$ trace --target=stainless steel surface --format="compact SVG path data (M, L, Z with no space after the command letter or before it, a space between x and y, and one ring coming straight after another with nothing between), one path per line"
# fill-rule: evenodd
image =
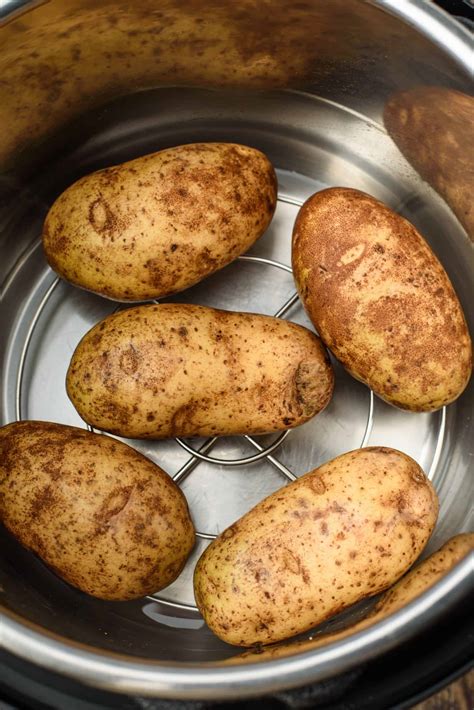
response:
M0 5L0 26L18 17L25 12L35 7L48 1L49 0L1 0Z
M405 22L415 28L422 34L430 38L459 64L462 65L467 74L472 74L473 69L472 36L468 29L459 23L453 23L434 3L409 0L402 1L398 0L385 0L381 2L374 2L373 5L381 5L386 10L401 18Z
M84 426L65 394L64 379L71 354L82 335L101 318L117 309L118 305L59 281L47 266L38 240L44 215L57 194L78 177L93 170L174 144L206 140L231 140L264 149L278 170L279 203L272 225L247 256L171 300L278 315L311 327L295 295L290 265L291 229L300 204L313 192L329 185L348 185L370 192L410 219L421 230L443 262L462 301L473 333L474 268L470 241L449 208L414 172L389 138L381 122L384 102L393 89L441 79L445 85L466 88L470 82L464 73L469 41L444 15L425 2L313 2L295 12L327 12L333 22L331 43L312 57L314 68L303 84L285 80L281 89L163 87L150 66L148 86L134 84L125 70L119 99L104 90L101 101L85 103L81 94L59 121L53 109L39 129L32 116L32 141L44 130L45 141L30 151L21 149L14 129L11 139L18 165L0 139L6 166L0 177L1 200L0 225L0 285L1 289L0 378L1 424L20 418L44 419ZM136 602L112 604L92 599L68 587L6 535L0 550L0 641L7 649L47 667L114 690L178 697L229 697L250 695L311 682L341 672L412 635L467 592L473 562L467 559L425 595L379 625L339 644L283 660L233 668L219 667L219 661L239 652L214 638L194 607L191 570L209 540L271 491L334 456L360 446L379 444L397 447L414 457L431 477L441 500L440 520L427 551L432 551L450 536L472 526L473 386L453 405L435 414L413 414L390 408L336 364L336 388L333 401L321 415L283 437L246 437L201 441L129 442L168 471L186 494L200 538L180 579L158 595ZM26 23L62 12L53 1L50 8L33 10ZM351 16L355 24L363 20L367 35L363 46L349 31ZM328 51L340 51L344 61L335 58L336 73L327 73ZM271 40L257 59L270 67ZM418 32L383 11L405 16ZM457 64L442 49L449 45L459 59ZM41 103L42 82L30 101ZM351 54L349 42L356 42L357 62ZM275 15L286 8L283 0L277 1ZM359 614L357 609L345 616L344 623ZM40 36L48 38L48 24L43 25ZM19 87L19 102L29 100ZM46 71L43 83L54 81ZM252 68L260 66L252 54ZM80 43L80 28L73 36Z

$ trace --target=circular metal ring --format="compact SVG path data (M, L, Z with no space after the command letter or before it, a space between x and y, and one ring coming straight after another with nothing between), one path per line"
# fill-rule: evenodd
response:
M291 274L293 273L291 267L287 265L265 257L261 257L250 255L242 255L236 258L240 261L245 261L264 264L278 268Z
M204 532L198 531L196 529L195 534L197 538L203 539L211 541L216 539L220 533L215 534L211 533Z
M183 439L179 438L175 439L179 445L195 457L207 462L214 464L218 464L226 466L240 466L253 463L271 454L283 441L289 434L291 430L289 429L282 432L270 446L257 453L250 456L238 459L226 459L208 456L197 451L187 444Z

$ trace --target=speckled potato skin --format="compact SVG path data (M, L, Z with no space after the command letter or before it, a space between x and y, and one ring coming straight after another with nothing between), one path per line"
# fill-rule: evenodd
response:
M381 447L371 447L348 453L336 458L268 497L219 536L202 555L195 570L194 587L196 602L207 624L217 636L228 643L243 646L272 643L306 631L354 603L388 588L404 573L419 555L426 543L436 522L438 507L435 491L417 463L399 451Z
M276 207L277 185L274 169L264 154L254 148L228 143L195 143L171 148L93 173L79 180L59 196L46 217L42 235L44 251L49 264L60 276L78 286L118 301L143 301L175 293L187 288L229 263L249 248L268 227Z
M446 201L461 222L470 238L474 241L474 203L472 193L472 187L474 183L474 140L472 129L474 122L474 97L446 87L425 86L398 93L391 96L384 109L384 122L389 134L409 162L418 172Z
M194 545L195 533L184 496L168 475L156 465L128 446L111 438L69 426L39 421L25 421L0 427L0 519L9 531L26 547L32 550L54 571L68 583L93 596L107 600L130 600L158 591L176 579Z
M267 660L284 657L311 650L343 639L367 628L392 613L396 612L421 594L437 582L468 554L472 554L474 550L474 533L464 533L456 536L447 541L441 548L406 574L396 585L383 594L373 609L366 618L340 631L317 636L313 639L271 646L261 649L248 651L228 660L227 664Z
M327 405L332 395L334 376L327 352L318 337L302 326L271 317L247 313L237 313L184 304L163 304L133 307L109 316L86 334L75 350L68 370L66 386L69 397L83 419L94 427L127 437L159 439L178 436L206 436L272 432L294 427L310 419Z
M472 346L463 311L446 272L423 238L409 222L369 195L351 188L331 188L314 194L301 208L294 226L292 258L294 276L301 299L322 340L353 376L364 382L385 401L400 408L415 411L433 411L455 400L465 389L472 371Z

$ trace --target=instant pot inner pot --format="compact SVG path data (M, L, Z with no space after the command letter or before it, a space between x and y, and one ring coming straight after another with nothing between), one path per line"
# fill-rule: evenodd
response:
M279 188L278 208L270 228L248 254L202 283L168 300L277 315L313 328L296 297L290 266L291 229L300 205L315 191L334 185L355 187L374 195L411 220L421 230L443 262L465 307L472 297L466 235L444 202L419 178L400 155L382 125L337 103L300 92L244 93L194 89L163 88L131 94L82 117L49 142L51 153L37 176L27 183L12 178L8 188L12 197L7 236L24 244L23 254L5 284L1 334L4 365L2 372L2 424L21 418L47 420L85 427L66 395L65 377L70 357L81 337L99 320L124 306L78 289L57 278L46 263L39 240L42 222L53 199L77 178L92 171L167 147L197 141L235 141L265 151L277 169ZM178 581L154 596L133 602L109 603L88 597L65 584L2 529L0 586L1 602L23 618L70 639L133 656L168 661L217 661L240 652L218 640L207 628L193 603L192 576L195 563L212 538L271 492L336 455L364 445L384 445L398 448L415 458L433 481L442 502L439 521L427 553L467 526L470 505L467 456L469 423L467 393L456 404L433 414L415 414L397 410L382 402L334 361L336 380L335 396L327 409L313 420L283 436L221 438L216 441L127 441L174 476L186 495L199 536L194 551ZM330 624L344 624L360 615L360 606ZM200 453L200 459L189 452L190 447ZM258 461L245 461L262 453Z

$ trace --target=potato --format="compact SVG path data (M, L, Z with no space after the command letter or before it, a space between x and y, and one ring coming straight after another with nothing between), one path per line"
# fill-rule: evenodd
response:
M470 238L474 241L474 206L472 196L472 189L474 182L474 141L472 131L474 123L474 97L446 87L434 86L425 86L398 93L391 96L384 109L384 122L389 134L409 162L418 172L446 201L461 222Z
M372 619L393 613L407 604L434 584L446 574L462 559L474 550L474 533L462 533L447 541L441 548L419 564L401 579L399 583L385 593L375 606L370 615Z
M267 158L258 150L240 145L220 143L197 143L172 148L138 158L124 164L98 171L77 181L55 201L45 220L42 237L44 250L50 266L62 277L76 285L113 299L124 301L146 300L178 292L194 284L226 265L246 250L263 234L270 222L276 205L277 183L273 168Z
M25 546L37 554L49 567L70 584L96 597L109 600L130 600L158 591L176 579L193 547L195 538L193 526L184 496L170 478L156 465L128 446L113 439L73 427L38 421L24 421L0 427L0 518L8 530Z
M353 376L365 383L384 400L400 408L415 411L433 411L455 400L464 390L469 380L472 367L472 347L463 311L449 279L442 266L423 238L409 222L369 195L350 188L331 188L315 194L301 208L294 227L292 260L295 279L303 303L322 340Z
M419 556L435 525L438 509L435 491L416 462L401 452L383 447L368 447L339 456L268 497L220 535L207 549L199 560L195 571L194 584L196 602L207 624L217 636L228 643L244 646L272 643L306 631L361 599L377 594L395 582Z
M83 419L94 427L127 437L158 439L177 436L201 436L272 432L293 427L306 421L323 409L332 397L334 375L327 354L318 337L301 326L271 317L246 313L234 313L187 304L164 304L134 307L111 315L87 333L74 352L67 375L67 393Z
M386 592L382 596L368 616L357 623L336 632L320 635L312 639L271 646L257 650L251 650L230 659L225 663L236 663L274 659L315 649L343 639L371 626L385 617L399 610L441 579L448 572L463 558L474 550L474 533L466 533L455 536L451 539L439 550L422 562L409 572L393 587Z

